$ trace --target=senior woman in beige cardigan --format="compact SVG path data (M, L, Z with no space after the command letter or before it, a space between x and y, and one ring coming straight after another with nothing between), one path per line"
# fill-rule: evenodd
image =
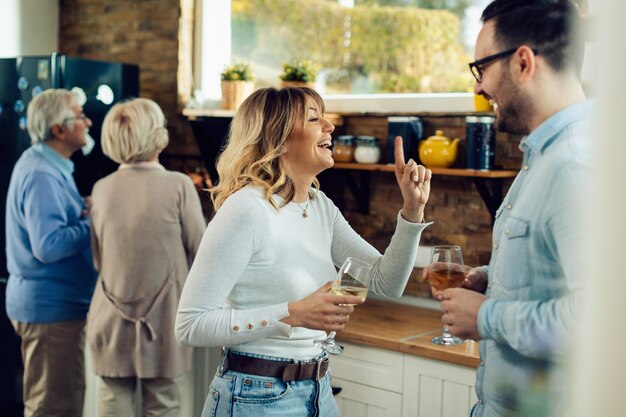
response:
M190 266L197 251L205 226L199 198L191 180L184 174L168 171L158 162L158 157L169 141L163 112L155 102L142 98L114 105L104 120L102 134L103 152L121 165L117 171L97 182L92 192L92 250L99 277L87 321L87 339L92 352L94 372L101 377L99 411L100 417L134 415L136 385L141 383L142 397L143 416L178 416L180 400L179 386L183 374L191 368L191 348L179 346L174 337L174 322L179 298Z

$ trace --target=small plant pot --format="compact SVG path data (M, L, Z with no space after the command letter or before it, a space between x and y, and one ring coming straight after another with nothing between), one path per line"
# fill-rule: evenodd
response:
M314 83L298 81L287 81L281 80L281 85L280 83L281 88L290 87L306 87L312 89L316 88Z
M240 105L254 90L254 83L251 81L241 81L221 81L221 89L222 93L221 104L221 109L236 110Z

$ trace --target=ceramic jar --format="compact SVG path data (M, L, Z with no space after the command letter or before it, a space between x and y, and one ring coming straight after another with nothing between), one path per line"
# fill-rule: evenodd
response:
M354 137L350 135L341 135L336 138L336 142L332 152L333 152L333 159L337 162L353 162L354 158Z
M380 157L380 150L377 145L377 141L375 137L371 136L358 136L356 139L356 143L357 145L355 150L354 157L357 163L368 164L375 164L379 161Z

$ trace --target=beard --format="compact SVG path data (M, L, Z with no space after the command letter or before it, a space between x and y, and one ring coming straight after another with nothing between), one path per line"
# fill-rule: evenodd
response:
M90 154L93 149L95 145L95 141L91 136L88 129L86 129L85 134L85 144L81 147L82 153L86 156Z
M500 90L498 102L498 111L495 122L495 127L497 130L517 135L525 135L529 134L530 114L532 114L534 107L530 98L517 87L513 81L509 72L504 70L504 75L500 84Z

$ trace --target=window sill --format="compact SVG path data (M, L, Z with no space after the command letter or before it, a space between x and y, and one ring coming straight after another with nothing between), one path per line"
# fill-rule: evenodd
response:
M327 95L323 96L327 112L339 113L396 113L443 112L447 113L456 112L474 112L474 93L424 93L422 94L373 94Z
M327 113L334 113L340 115L390 115L441 114L448 115L457 114L466 115L475 114L474 105L474 98L472 93L441 93L437 94L370 94L348 95L323 95ZM191 118L202 117L232 117L236 111L219 109L219 101L205 103L206 105L201 108L188 107L183 110L183 115Z

